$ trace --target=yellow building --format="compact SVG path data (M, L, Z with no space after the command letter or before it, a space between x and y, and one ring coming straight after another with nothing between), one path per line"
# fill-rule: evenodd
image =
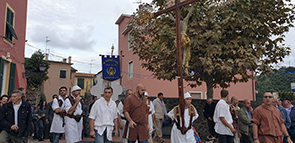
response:
M86 92L89 93L90 93L90 91L94 84L95 74L81 73L76 73L75 76L75 85L77 85L82 88L81 93L80 95L84 97L84 96Z

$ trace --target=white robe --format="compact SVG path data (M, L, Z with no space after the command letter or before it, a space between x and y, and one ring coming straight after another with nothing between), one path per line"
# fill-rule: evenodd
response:
M65 119L65 135L66 143L71 143L78 142L82 140L82 133L83 117L81 117L81 119L78 123L75 119L67 117L63 118ZM73 114L74 115L81 115L83 111L82 110L82 106L80 102L79 102ZM72 107L71 103L69 99L66 99L64 105L65 103L65 109L68 114L69 109ZM74 99L76 98L72 96Z
M123 138L123 134L125 130L126 119L125 121L125 119L121 119L121 121L123 125L123 129L121 129L123 130L119 129L119 133L120 139L121 139L123 143L127 143L129 141L125 138ZM121 101L118 105L118 110L117 111L119 115L119 116L124 117L125 117L123 113L123 108L124 106L122 102Z
M176 123L174 123L171 132L171 143L196 143L196 141L193 129L192 128L187 131L185 135L181 134L180 130L178 129L177 128ZM189 113L189 109L185 109L184 115L185 121L185 127L188 127L189 125L190 117ZM172 109L168 114L168 115L173 121L175 118L174 113L174 109ZM197 119L198 115L197 111L195 110L196 115L193 117L192 122ZM182 121L181 123L182 118L180 116L180 125L182 125ZM190 124L193 125L193 124L194 123Z
M64 133L65 131L63 125L63 119L58 114L54 113L54 115L51 126L50 131L50 133ZM59 95L59 100L60 98L63 102L62 106L60 107L58 103L58 101L55 97L53 100L52 106L53 112L55 109L59 109L64 110L64 101L62 97L62 96Z

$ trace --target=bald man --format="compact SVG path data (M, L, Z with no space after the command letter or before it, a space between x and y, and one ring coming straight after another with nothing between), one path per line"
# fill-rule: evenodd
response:
M137 86L135 94L127 97L124 102L123 112L126 119L129 123L124 132L123 138L127 138L129 143L135 143L136 139L140 143L147 143L148 137L149 139L148 120L148 114L146 102L147 100L144 96L145 91L146 91L145 87L141 84L137 85ZM128 134L127 132L128 128L129 130Z
M252 116L253 118L252 111L253 113L253 108L251 107L251 103L249 99L245 99L243 102L243 107L239 110L238 115L238 126L240 130L240 132L242 136L240 139L240 143L253 143L253 133L252 128L253 124L251 122Z

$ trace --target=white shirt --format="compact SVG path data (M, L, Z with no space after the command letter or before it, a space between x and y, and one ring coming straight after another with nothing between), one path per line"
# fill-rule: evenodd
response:
M146 103L149 108L150 106L149 111L150 112L152 113L148 115L148 119L149 129L149 133L152 133L154 129L153 128L153 121L152 116L155 112L154 107L151 101L150 100L150 104L148 104L149 99L148 101L147 99L147 103Z
M89 118L94 120L94 129L97 130L98 134L101 136L107 127L107 136L108 140L112 141L112 132L114 124L114 119L118 118L117 117L117 110L116 103L111 99L110 98L109 105L107 105L107 101L102 97L94 103L91 109L89 116Z
M14 117L15 125L18 125L18 112L19 108L22 103L22 99L20 103L20 104L17 105L13 103L14 113Z
M227 122L233 127L232 124L233 122L232 117L230 113L230 108L228 104L222 99L220 99L215 108L215 110L213 118L215 123L216 123L214 128L215 128L216 133L223 135L227 135L234 136L230 129L230 128L227 127L221 122L220 117L224 117Z
M176 123L174 123L171 132L171 143L196 143L194 132L192 128L187 131L185 135L182 134L179 129L177 129ZM189 112L189 108L186 108L184 112L185 123L185 127L188 127L189 125L190 117ZM178 120L175 118L174 111L174 107L168 114L169 117L173 120ZM195 116L193 116L192 122L198 118L198 114L196 110L195 111ZM180 116L180 125L182 125L182 119ZM194 123L190 124L193 125L193 124Z
M77 116L75 115L81 115L83 112L81 103L79 102L73 114L73 115ZM69 99L66 99L64 105L65 103L65 110L68 114L69 109L73 106L72 105ZM74 100L76 98L72 95L70 95L73 97Z
M63 120L58 114L54 113L54 114L50 130L50 133L64 133ZM58 103L58 100L55 98L53 99L52 106L53 111L57 109L65 110L64 109L64 98L63 100L62 96L59 95L59 99L63 101L61 108Z
M124 117L125 117L123 113L123 108L124 106L121 100L118 105L117 112L119 115L119 116Z

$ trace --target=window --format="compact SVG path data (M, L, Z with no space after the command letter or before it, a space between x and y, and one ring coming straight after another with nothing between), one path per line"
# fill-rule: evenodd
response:
M131 34L131 32L129 32L128 37L128 50L132 49L133 37Z
M128 78L131 79L133 78L133 61L131 61L130 63L129 61L128 68Z
M8 6L7 5L6 16L6 22L5 35L5 39L9 41L10 42L12 42L12 39L13 37L18 40L18 38L15 32L14 27L14 11Z
M66 70L60 70L60 78L66 78Z
M84 78L78 78L77 81L77 85L82 89L84 89Z
M202 96L202 92L196 91L192 91L188 92L190 93L193 99L205 99L201 97L204 97Z

